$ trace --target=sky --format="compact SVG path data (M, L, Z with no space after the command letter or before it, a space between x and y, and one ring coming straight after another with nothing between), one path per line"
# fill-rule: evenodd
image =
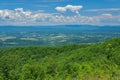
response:
M72 24L76 25L120 25L120 0L0 0L0 26L9 25L15 25L19 26L32 25L36 26L37 25L68 25Z

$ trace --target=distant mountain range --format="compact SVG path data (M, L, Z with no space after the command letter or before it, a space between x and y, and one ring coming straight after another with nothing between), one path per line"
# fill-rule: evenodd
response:
M6 32L15 31L40 31L41 29L52 30L52 29L56 30L63 29L68 30L66 29L71 30L97 30L95 29L100 30L116 30L120 29L120 26L98 26L84 25L57 25L55 26L0 26L0 31L8 31Z
M120 27L118 26L99 26L81 25L60 25L58 26L1 26L0 29L0 48L8 47L25 46L56 46L70 44L92 44L97 43L114 38L119 38L120 36Z

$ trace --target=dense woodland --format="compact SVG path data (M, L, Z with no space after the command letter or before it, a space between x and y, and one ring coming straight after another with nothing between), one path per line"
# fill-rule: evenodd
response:
M2 49L0 51L0 80L120 80L120 39L114 39L112 40L111 40L100 43L88 45L83 44L81 45L72 45L62 46L54 47L56 46L50 47L21 47Z

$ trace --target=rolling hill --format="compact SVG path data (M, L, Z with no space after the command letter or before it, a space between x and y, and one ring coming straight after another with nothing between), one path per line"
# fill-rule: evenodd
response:
M114 39L99 43L95 44L87 45L83 44L79 45L71 45L61 46L55 47L57 46L49 47L20 47L5 49L0 50L0 80L119 80L120 78L120 60L119 62L120 56L120 40L119 38L115 38L117 39Z

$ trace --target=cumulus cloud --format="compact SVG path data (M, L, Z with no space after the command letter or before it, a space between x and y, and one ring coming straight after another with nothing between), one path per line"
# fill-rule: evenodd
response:
M16 8L15 11L18 11L23 12L23 8Z
M69 10L78 14L80 9L84 8L83 7L82 5L76 6L70 5L68 5L64 7L56 7L55 9L60 12L64 12L68 10Z
M97 16L90 16L76 15L72 15L68 16L67 14L67 16L62 14L48 13L37 11L24 10L23 8L17 8L13 10L4 9L6 10L0 10L0 25L48 25L53 24L51 25L61 24L59 25L64 24L82 24L97 25L120 25L120 15L115 15L117 16L108 13L99 15ZM81 7L79 6L80 7L76 6L77 7L73 6L75 7L68 5L67 5L65 10L69 10L68 9L72 11L73 12L75 12L82 8L82 5ZM63 9L62 11L64 11L63 7L61 8L57 9L61 11L61 9Z
M37 22L43 22L48 20L48 19L51 15L52 14L45 13L41 13L38 11L39 12L32 11L34 12L30 11L24 11L24 9L22 8L17 8L13 10L6 10L8 9L4 10L0 10L0 22L1 24L5 22L7 23L18 24L33 24Z
M57 7L55 8L57 11L64 12L66 11L66 8L62 7Z

